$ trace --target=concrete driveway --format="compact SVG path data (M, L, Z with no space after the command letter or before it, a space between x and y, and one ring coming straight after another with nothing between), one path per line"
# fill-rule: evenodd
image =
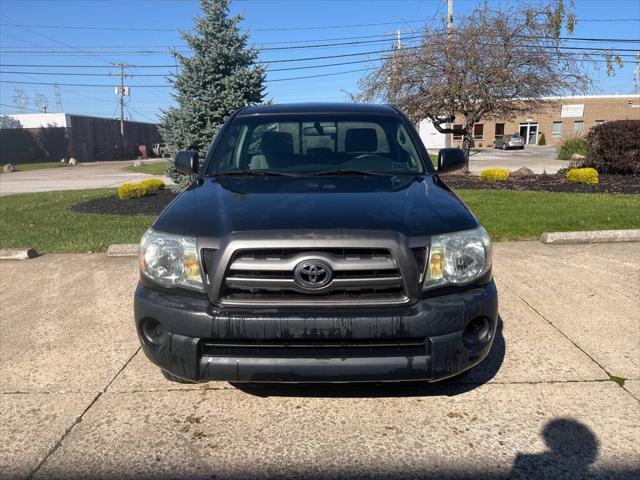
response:
M522 167L527 167L537 174L545 172L548 174L556 173L559 169L568 167L570 162L557 159L557 148L549 146L526 146L524 150L509 150L505 151L497 149L475 149L471 151L469 162L469 168L472 173L478 173L482 170L489 168L502 168L512 171L516 170Z
M183 385L166 382L139 350L132 319L132 294L137 278L135 258L108 258L102 254L48 255L30 261L1 263L0 385L0 478L193 478L204 479L288 477L293 478L559 478L639 478L640 463L640 243L579 246L545 246L536 242L498 243L495 248L495 273L499 289L502 326L489 358L472 373L457 379L433 385L291 386L246 386L217 382L200 385ZM623 387L610 380L611 375L627 378Z
M111 161L87 163L81 163L75 166L25 171L19 171L0 175L0 195L49 191L108 188L116 187L124 183L137 181L154 177L150 175L131 172L124 169L133 164L133 160L125 161ZM145 160L145 163L156 163L164 160ZM165 179L165 183L171 183L167 177L157 177Z

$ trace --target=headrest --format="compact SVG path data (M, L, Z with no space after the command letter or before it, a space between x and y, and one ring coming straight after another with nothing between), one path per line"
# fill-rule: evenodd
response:
M378 150L378 139L376 130L372 128L356 128L347 130L345 140L345 151L350 152L372 152Z
M293 138L290 133L280 132L271 132L267 131L262 134L261 143L261 147L262 151L265 156L282 155L293 155Z

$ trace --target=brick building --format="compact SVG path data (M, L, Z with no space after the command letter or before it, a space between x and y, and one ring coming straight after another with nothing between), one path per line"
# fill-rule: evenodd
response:
M609 120L640 119L640 95L586 95L548 98L549 104L540 111L522 114L510 120L495 118L485 118L474 126L474 136L476 147L491 147L496 138L504 134L518 133L525 138L526 144L538 145L543 134L547 145L559 145L564 138L586 134L595 125ZM420 135L427 148L442 148L446 146L461 147L462 137L437 132L429 120L423 120L419 125Z

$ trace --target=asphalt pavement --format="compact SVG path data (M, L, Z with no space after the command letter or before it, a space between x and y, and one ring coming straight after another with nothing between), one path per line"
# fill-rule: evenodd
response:
M524 150L508 150L504 151L499 149L473 149L470 155L469 164L469 169L472 173L477 174L482 170L490 168L503 168L509 171L513 171L523 167L527 167L535 173L540 174L544 173L551 174L556 173L559 169L568 167L570 162L557 159L557 148L550 146L526 146Z
M134 182L149 178L155 178L151 175L129 171L124 168L133 165L133 159L124 161L112 161L81 163L75 166L11 172L0 175L0 196L21 193L26 193L50 191L109 188L113 188L128 182ZM143 161L147 163L163 162L162 159L152 159ZM165 179L165 183L171 183L167 177L157 177Z
M196 385L168 383L141 353L133 324L132 299L137 277L135 258L110 258L103 254L62 254L0 264L0 478L124 478L128 479L169 478L225 479L230 478L471 478L636 478L640 477L640 243L566 246L549 246L534 242L496 243L494 269L500 297L500 329L489 358L467 375L438 384L291 386L255 386L214 382Z

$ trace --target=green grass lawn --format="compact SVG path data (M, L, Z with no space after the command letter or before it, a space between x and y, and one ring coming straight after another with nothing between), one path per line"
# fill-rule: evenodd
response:
M14 165L17 171L23 171L43 169L63 167L69 167L68 163L52 162L42 162L40 163L34 163L20 164ZM4 173L1 168L0 169L0 173Z
M624 195L517 191L497 190L460 190L456 192L471 209L489 232L494 240L538 239L542 232L563 231L598 230L640 228L640 195Z
M154 175L164 175L166 168L166 162L159 162L157 163L147 164L140 167L134 167L132 166L126 167L126 170L137 173L142 173Z
M0 197L0 248L22 247L29 246L34 248L39 252L68 252L105 251L111 243L137 243L145 230L153 221L154 217L150 216L129 217L110 215L76 213L69 210L69 206L90 199L115 193L114 189L103 189L34 193Z
M40 252L69 252L104 251L111 243L137 243L143 232L154 221L152 216L130 217L77 213L68 210L71 205L90 199L115 193L113 189L93 190L23 194L0 197L0 248L22 247L29 246ZM640 195L620 195L479 190L461 190L457 192L474 212L495 240L537 239L543 231L560 231L640 228Z

